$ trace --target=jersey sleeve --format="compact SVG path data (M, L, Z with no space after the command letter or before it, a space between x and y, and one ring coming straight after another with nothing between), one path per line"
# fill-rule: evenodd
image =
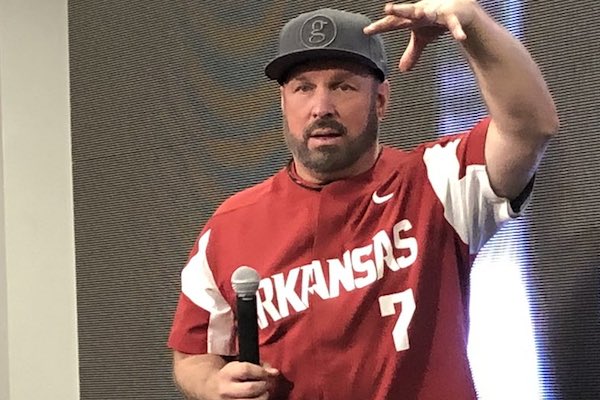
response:
M525 193L526 199L517 211L512 209L510 200L496 195L491 187L485 161L485 141L490 119L486 118L468 132L444 138L425 147L423 158L425 165L428 179L438 199L443 205L445 218L457 233L462 241L469 246L469 254L476 254L483 246L501 227L508 220L518 217L525 207L529 196Z
M235 355L235 331L234 318L232 309L220 291L209 263L207 252L210 240L211 230L207 229L201 235L195 244L188 261L181 274L181 292L168 342L168 346L175 350L189 354L204 354Z

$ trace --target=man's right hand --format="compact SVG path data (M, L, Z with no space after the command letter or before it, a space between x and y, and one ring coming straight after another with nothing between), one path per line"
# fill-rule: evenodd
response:
M280 372L266 364L259 366L250 363L233 361L228 363L225 358L214 354L190 354L174 351L174 381L178 388L184 395L186 399L195 400L214 400L249 399L268 400L270 387L274 385L275 379Z
M267 400L269 396L268 392L273 383L274 378L279 374L278 370L271 367L267 364L263 366L258 366L250 363L233 361L224 366L213 375L214 382L219 399L225 400L232 399L246 399Z

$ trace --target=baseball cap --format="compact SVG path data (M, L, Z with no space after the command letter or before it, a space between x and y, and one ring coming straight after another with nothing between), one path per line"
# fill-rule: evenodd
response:
M372 22L365 15L327 8L302 14L288 21L281 29L277 56L266 65L265 73L268 78L282 83L290 69L295 66L315 59L334 59L354 61L371 68L382 82L387 76L386 56L383 40L380 35L367 35L363 34L363 28Z

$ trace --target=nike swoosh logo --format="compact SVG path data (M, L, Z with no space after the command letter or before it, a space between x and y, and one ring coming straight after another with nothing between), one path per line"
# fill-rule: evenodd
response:
M383 196L380 197L377 193L378 192L374 192L372 196L372 199L374 203L378 204L382 204L386 202L392 198L394 194L393 193Z

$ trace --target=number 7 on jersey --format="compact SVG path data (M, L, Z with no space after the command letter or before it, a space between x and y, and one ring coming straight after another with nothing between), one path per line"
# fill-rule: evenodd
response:
M392 332L393 341L397 352L409 349L408 327L416 309L416 306L412 289L408 289L402 292L386 295L379 297L379 306L382 317L387 317L396 314L395 304L401 303L401 309L399 315Z

